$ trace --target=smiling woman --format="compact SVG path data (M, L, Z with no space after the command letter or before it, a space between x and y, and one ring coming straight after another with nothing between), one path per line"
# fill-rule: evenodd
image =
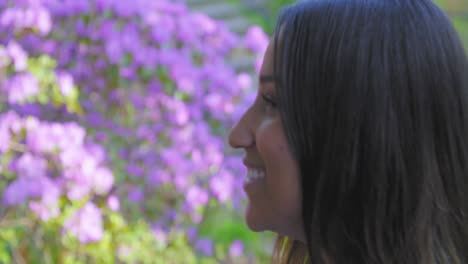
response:
M364 263L435 264L468 262L468 126L468 62L460 41L447 16L430 0L315 0L303 1L282 10L275 35L266 52L260 74L260 83L256 100L232 130L230 136L230 145L246 150L244 162L248 169L244 188L248 198L245 223L254 231L271 230L279 234L273 258L275 263L313 263L321 264Z
M289 149L288 144L284 135L280 112L278 110L275 85L273 75L274 68L273 59L274 46L270 45L267 49L264 61L260 73L260 87L257 98L254 103L232 131L230 138L231 145L235 147L244 148L246 153L244 163L248 168L246 184L244 188L250 201L246 213L246 223L253 231L274 230L303 240L300 203L301 198L300 179L297 165Z

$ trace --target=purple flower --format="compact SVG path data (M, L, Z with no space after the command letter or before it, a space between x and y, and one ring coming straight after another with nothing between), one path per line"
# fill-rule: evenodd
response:
M167 148L162 151L161 156L163 160L164 164L170 167L174 167L181 164L182 163L184 159L181 153L175 148Z
M74 81L72 75L66 72L58 72L57 74L57 78L61 93L65 96L66 96L70 95L73 90L74 85Z
M39 85L38 81L32 74L28 73L21 73L15 75L7 81L6 86L7 91L9 95L8 98L9 103L13 104L14 103L22 102L29 97L35 95L39 92Z
M58 204L46 204L39 201L30 201L29 204L29 209L34 213L35 213L38 218L45 222L52 218L59 216L60 212L60 207L59 209Z
M187 6L183 3L172 2L168 1L156 1L158 2L154 2L154 8L162 13L165 13L178 16L185 16L188 10L187 11Z
M35 213L37 217L39 217L43 221L47 221L52 218L57 217L60 213L59 205L58 203L61 192L60 187L57 183L48 178L43 178L41 183L42 183L41 190L42 188L42 197L41 201L30 201L29 206L30 210Z
M54 15L61 16L72 16L77 15L84 14L89 12L91 7L90 5L90 1L76 1L69 0L65 1L61 2L63 3L55 5Z
M115 38L116 39L110 39L106 42L105 46L106 54L112 64L119 64L124 54L124 51L119 39Z
M244 41L228 30L227 26L202 14L189 12L185 4L166 0L97 0L93 1L57 0L7 0L9 4L0 4L4 8L15 6L9 12L0 11L0 34L6 35L2 45L10 43L8 47L0 48L0 67L11 66L15 71L6 76L1 84L3 102L11 96L22 104L25 99L42 99L45 94L50 102L46 105L40 105L41 113L35 118L6 118L6 114L0 114L0 153L7 150L12 139L26 145L28 155L3 168L20 176L3 190L3 203L18 205L28 203L30 210L39 218L46 221L61 214L57 202L62 195L74 200L106 198L105 206L114 211L119 211L119 199L111 192L116 180L112 172L123 167L123 172L142 178L132 179L155 186L116 186L116 193L128 191L128 198L135 203L142 203L147 195L153 195L166 183L173 185L177 196L183 196L185 200L169 209L165 203L152 205L153 209L161 212L158 226L151 227L158 242L165 242L168 231L181 219L190 219L196 223L202 220L201 207L206 206L212 195L221 202L230 201L239 204L240 183L236 166L224 164L225 153L220 135L243 112L237 109L246 106L251 97L252 80L247 73L239 74L225 63L231 51L241 45L248 46L255 51L266 47L261 31L252 29ZM101 213L96 205L89 203L67 219L63 229L84 243L99 241L103 234ZM28 55L34 60L45 53L57 63L40 69L44 71L36 90L12 89L15 75L28 74ZM67 97L66 103L69 111L82 107L83 113L69 114L61 99L48 93L48 76L55 73L59 93ZM189 241L204 255L214 255L213 243L208 239L193 237ZM231 244L230 256L238 256L242 250L241 242ZM13 106L6 109L14 109L23 116L35 111L25 111L26 105ZM129 118L127 108L129 101L136 109L134 118ZM118 160L117 167L106 168L108 152L112 161ZM81 95L78 102L69 98L78 88ZM61 174L50 178L48 174L55 172L55 168L61 168ZM106 148L90 141L96 139L106 144ZM28 81L18 79L19 87ZM64 120L74 120L81 123L65 123ZM88 128L94 137L87 137ZM42 120L60 120L54 123ZM43 162L33 160L47 158Z
M138 65L143 68L148 69L150 70L155 68L158 64L158 60L159 60L157 51L152 47L141 47L142 50L133 54L134 58L134 63Z
M10 58L5 47L0 45L0 68L4 67L10 64Z
M220 202L224 202L228 200L231 196L233 192L233 185L234 181L233 177L228 171L222 170L219 174L212 177L211 176L210 183L210 187L215 196Z
M52 128L52 135L56 137L56 139L63 139L60 145L64 147L71 148L82 146L86 135L85 129L74 122L70 122L63 125L57 124L53 124L51 128Z
M112 4L115 1L111 0L97 0L99 1L95 1L95 4L96 8L99 12L103 12L108 9L111 8Z
M26 137L26 142L30 149L38 153L46 152L51 151L53 150L56 143L51 141L48 133L48 126L45 124L37 124L36 128L28 130L28 133Z
M168 236L164 229L158 226L153 226L152 229L153 234L156 240L157 241L162 244L165 245L167 245Z
M153 94L160 93L162 90L162 85L160 81L155 79L152 79L148 84L147 88L149 94ZM146 98L148 107L152 108L152 106L154 106L156 102L156 99L152 97L148 97ZM150 101L151 103L151 104L149 103Z
M3 28L8 29L14 26L16 21L16 20L20 19L21 14L21 10L18 8L7 8L0 13L0 24Z
M139 127L138 126L136 133L137 137L143 140L148 140L146 141L154 142L156 136L154 132L149 126L143 125Z
M224 99L222 95L219 93L212 93L208 95L207 94L204 100L205 104L209 107L210 110L214 112L219 110L222 106L224 104L223 99Z
M222 163L223 159L224 156L222 152L216 145L212 143L208 143L205 147L205 161L209 164L216 166L218 166Z
M68 148L70 149L65 149L59 153L59 158L62 165L66 169L75 169L79 166L80 166L82 161L81 160L86 153L87 152L83 149L79 148ZM66 174L67 170L65 170Z
M114 11L118 17L128 18L135 14L138 10L137 7L139 6L135 4L135 1L114 1L113 4Z
M185 92L189 94L192 94L196 88L197 87L194 79L188 78L179 78L177 79L176 80L177 86L179 90Z
M146 18L149 25L151 25L151 36L153 41L158 44L169 42L176 27L176 25L173 17L169 15L165 14L154 13L150 13Z
M75 24L75 28L74 28L77 35L84 37L86 36L88 32L87 27L84 21L82 20L77 20Z
M243 41L244 41L245 48L246 47L254 52L259 53L264 53L268 45L269 39L268 37L262 29L258 26L253 26L249 28Z
M16 22L16 26L18 30L18 31L24 29L24 28L35 27L35 25L37 13L35 8L28 8L20 10L22 11L22 13L21 20L17 20Z
M15 163L15 167L18 172L18 177L28 179L35 179L47 176L46 175L47 163L44 159L36 157L27 152L22 155Z
M138 164L131 162L127 165L127 166L126 170L128 174L132 175L130 176L142 177L144 175L144 171Z
M131 189L128 195L129 200L134 203L139 203L143 201L144 199L144 194L140 187L135 187Z
M14 65L15 70L18 71L24 71L27 67L27 63L28 55L24 49L17 43L17 42L13 41L7 45L7 51L8 55L12 58Z
M117 196L113 195L110 195L107 200L107 204L109 208L113 211L118 211L120 207L120 202Z
M210 239L206 238L200 238L196 243L195 247L197 251L208 257L213 256L214 252L214 248L213 243Z
M9 110L9 111L1 115L0 116L0 152L5 152L9 147L11 138L11 134L10 130L12 126L18 126L18 125L21 121L20 117L18 116L16 112Z
M104 121L104 120L100 113L96 112L90 112L87 116L87 123L93 127L97 128L103 125Z
M198 236L198 232L196 228L192 227L189 227L186 231L187 239L191 242L195 241L195 240Z
M237 76L237 83L241 90L246 91L251 88L252 88L252 79L250 75L246 73L242 73Z
M229 252L230 257L235 258L241 256L244 252L244 246L241 240L236 240L230 245Z
M94 181L93 179L96 175L96 173L98 169L98 161L93 158L95 157L89 156L88 155L81 158L80 171L80 179L75 179L78 181L91 184L95 182ZM106 174L105 170L104 172L103 170L103 174Z
M73 183L75 184L70 184L70 186L67 193L66 194L69 200L76 201L82 199L85 195L89 194L90 190L90 186L88 185L83 184L79 184Z
M189 114L185 106L186 105L180 105L176 110L174 118L177 125L183 126L184 125L189 121Z
M196 185L194 185L189 188L186 194L186 200L191 208L195 208L198 206L202 205L202 206L207 204L209 199L208 194L205 190L201 188Z
M133 250L130 246L124 245L117 247L116 253L119 258L125 258L132 254Z
M139 33L138 25L137 24L132 22L128 22L124 27L120 33L120 40L121 44L125 51L134 54L141 52L142 48L141 50L142 45L141 40ZM122 2L128 2L126 1L119 1Z
M60 194L60 190L56 183L53 182L48 178L44 176L42 177L29 178L25 177L20 177L13 181L5 190L3 194L3 203L7 205L19 205L24 203L27 199L32 198L37 198L42 197L42 201L46 204L52 204L56 203Z
M44 36L48 34L51 30L52 26L52 20L50 14L47 9L40 7L36 10L35 9L36 14L35 19L35 24L39 30L40 34Z
M124 66L119 68L119 72L120 76L121 76L129 80L133 81L137 79L137 70L134 64L132 64L128 66Z
M78 156L76 161L74 161L75 166L64 166L63 174L62 175L65 180L66 178L68 190L67 194L70 199L74 200L81 199L83 195L85 195L90 192L94 184L92 176L94 176L87 170L92 170L96 165L91 162L82 161L83 156ZM91 157L84 157L85 160L91 160Z
M115 30L117 22L113 20L105 20L101 25L98 31L100 36L102 37L102 39L107 41L112 39L116 33L116 30Z
M174 176L173 182L175 185L178 191L182 192L186 190L189 184L188 177L188 175L187 174L182 172L183 173L176 173L175 178Z
M187 45L194 45L197 40L197 37L196 32L193 27L192 21L191 21L190 17L180 17L178 21L178 30L176 33L177 38L182 42Z
M131 93L130 98L130 100L135 107L138 108L143 108L144 106L144 100L143 96L142 96L138 93Z
M14 181L7 186L3 193L3 203L6 205L19 205L24 203L29 196L30 184L32 184L28 180L23 178L19 178Z
M93 180L94 179L93 187L95 192L100 195L104 195L108 193L112 187L114 183L114 177L111 170L107 168L103 167L99 167L96 171L95 169Z
M102 215L100 210L97 206L90 202L89 202L71 216L64 224L64 230L69 232L73 236L77 237L79 241L83 244L97 242L101 240L103 236L104 232L102 224Z
M148 174L148 181L152 184L156 186L157 186L160 184L162 184L170 182L171 178L170 174L166 171L155 169Z
M42 52L46 54L53 54L56 50L58 46L58 44L56 41L49 39L42 39L40 42L40 46L38 47L40 50L40 52Z
M202 33L205 34L214 34L217 28L217 25L215 21L206 15L201 13L194 13L191 15L191 19L194 27Z
M203 161L202 152L197 148L192 148L191 153L190 151L190 156L193 163L194 169L195 170L197 171L202 170L205 168L205 165Z
M103 146L98 144L88 143L85 148L86 148L86 150L98 163L105 162L106 160L106 150Z
M55 181L52 179L48 177L43 177L40 181L39 187L42 189L41 200L43 204L48 206L51 205L57 205L58 202L61 194L62 193L60 179Z
M23 116L40 117L41 115L41 107L39 104L35 103L25 103L21 104L15 104L11 105L12 110L13 109L21 115Z

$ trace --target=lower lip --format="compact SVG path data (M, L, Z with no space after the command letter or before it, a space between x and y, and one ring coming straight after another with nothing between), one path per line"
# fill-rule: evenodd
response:
M246 192L248 188L249 189L253 187L263 181L264 181L265 177L261 178L255 179L251 179L250 181L245 181L243 187Z

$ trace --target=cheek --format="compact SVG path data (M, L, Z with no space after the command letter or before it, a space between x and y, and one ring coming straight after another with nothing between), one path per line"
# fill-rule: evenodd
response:
M287 146L285 144L281 144L279 147L279 151L283 152L286 151L287 151Z
M280 203L296 203L300 201L300 179L298 166L289 149L288 144L282 130L281 126L273 123L269 126L265 126L262 130L259 130L257 141L257 147L260 155L267 169L267 182L269 191L279 199L281 199Z
M265 205L269 213L269 219L273 219L271 225L273 231L285 234L295 234L301 231L294 228L302 226L302 213L301 191L299 170L296 162L289 150L287 142L282 132L273 127L264 130L257 140L257 148L262 159L266 167L267 173L265 180L264 198L268 201Z
M295 170L296 165L293 156L289 150L288 143L282 130L282 128L279 122L268 122L258 128L256 141L258 150L262 157L263 161L267 167L282 167L284 171L284 169Z

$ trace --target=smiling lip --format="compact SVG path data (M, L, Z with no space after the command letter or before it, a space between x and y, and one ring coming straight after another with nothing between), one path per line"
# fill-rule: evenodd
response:
M245 159L244 158L243 163L247 168L254 169L262 169L262 166L258 166L253 164L249 162Z
M264 179L256 179L258 180L245 181L243 187L244 190L247 194L252 191L251 187L252 188ZM249 170L258 170L265 171L264 167L262 166L254 165L256 164L249 162L246 158L245 160L244 158L243 163L247 168Z

